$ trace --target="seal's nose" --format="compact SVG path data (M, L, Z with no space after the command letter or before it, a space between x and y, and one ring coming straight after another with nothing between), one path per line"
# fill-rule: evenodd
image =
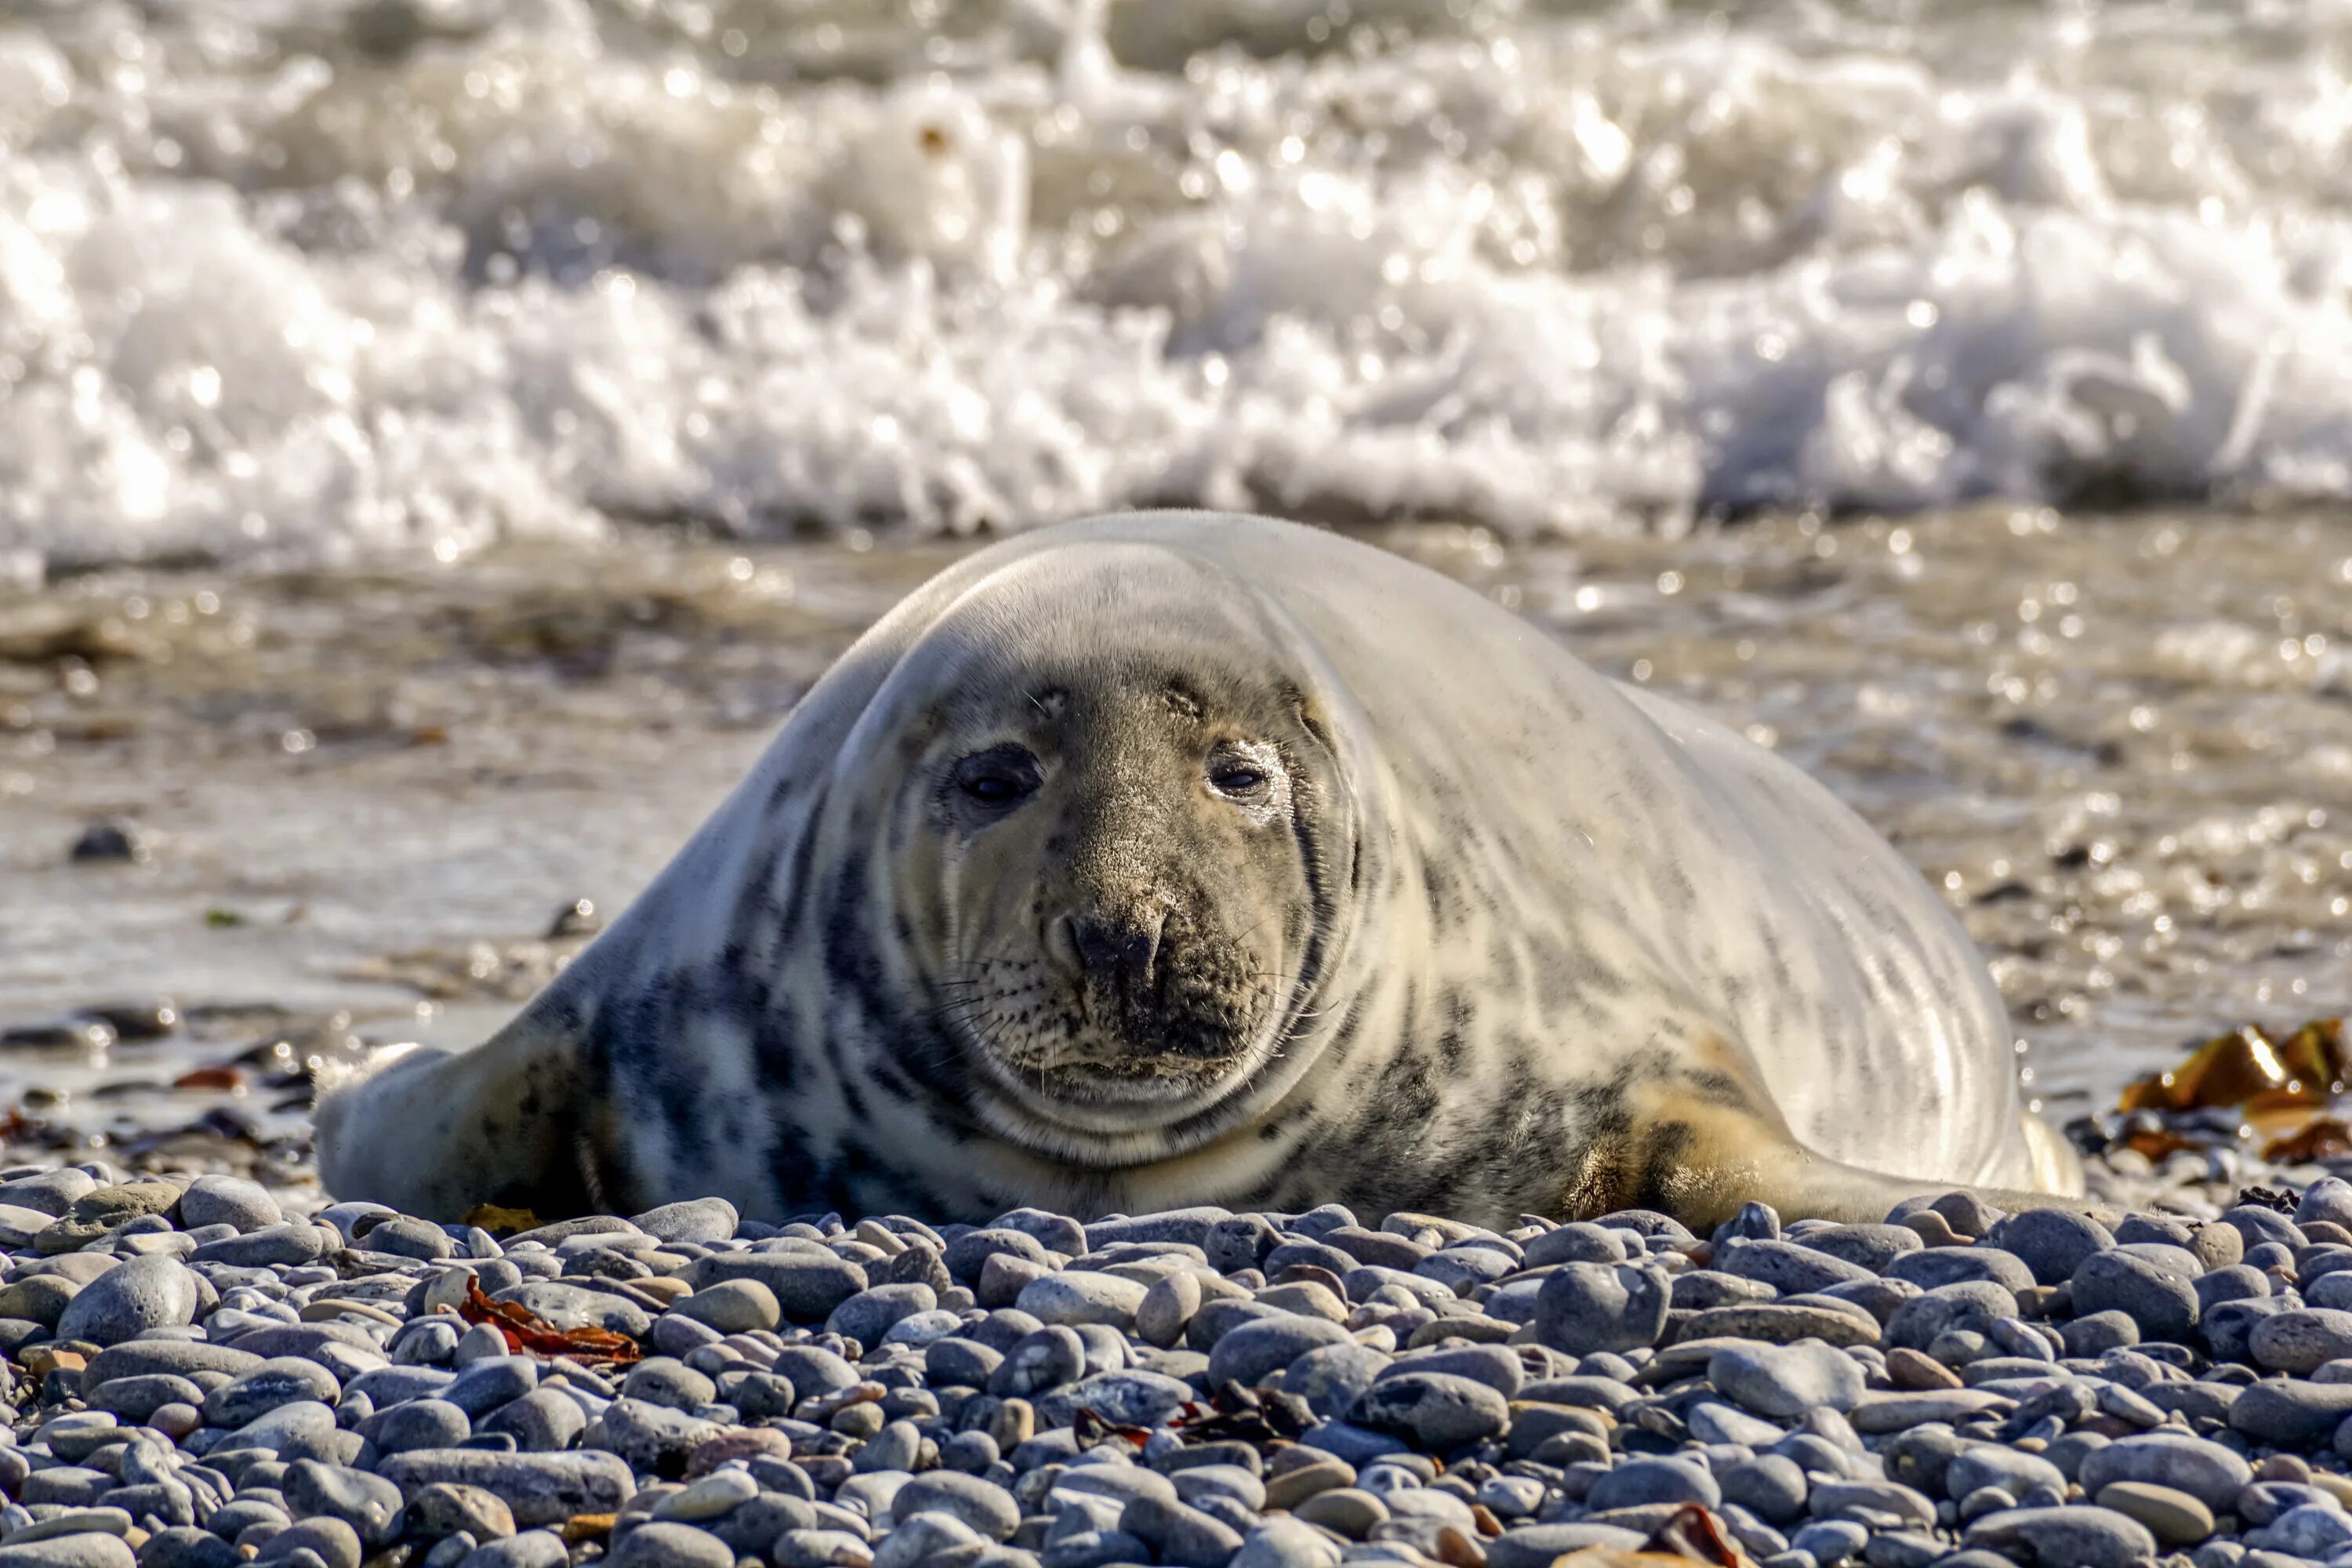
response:
M1072 971L1085 977L1139 984L1150 980L1164 918L1156 909L1129 917L1115 917L1098 910L1062 915L1055 923L1052 944Z

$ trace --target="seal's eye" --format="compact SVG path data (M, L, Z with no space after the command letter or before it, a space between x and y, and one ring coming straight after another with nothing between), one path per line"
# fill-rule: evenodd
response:
M1041 780L1035 758L1018 746L1004 746L967 756L956 763L951 780L953 789L971 804L998 812L1014 806L1034 793Z
M1269 781L1265 773L1251 763L1236 761L1220 763L1212 766L1209 782L1220 792L1229 795L1240 796L1252 795L1264 789Z

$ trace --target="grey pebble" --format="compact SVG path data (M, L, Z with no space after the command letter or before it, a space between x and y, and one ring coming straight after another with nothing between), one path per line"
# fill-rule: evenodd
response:
M82 1288L66 1306L56 1329L59 1340L84 1340L110 1347L156 1328L188 1324L194 1321L199 1300L197 1279L176 1258L157 1256L131 1258L117 1265Z
M1323 1319L1284 1314L1243 1324L1221 1337L1210 1353L1209 1376L1213 1385L1233 1381L1251 1388L1314 1349L1350 1342L1351 1336L1344 1327Z
M220 1174L198 1176L182 1194L179 1205L182 1226L190 1230L218 1224L231 1225L240 1234L285 1223L283 1210L273 1195L260 1184L243 1178ZM0 1190L0 1201L8 1201L5 1190Z
M860 1266L820 1250L715 1254L696 1260L688 1268L687 1281L698 1291L732 1278L753 1279L766 1288L777 1301L783 1319L797 1323L819 1323L842 1301L867 1288L867 1275Z
M714 1535L685 1524L656 1521L636 1526L615 1545L606 1559L614 1568L731 1568L735 1559L732 1550Z
M436 1482L478 1487L505 1501L520 1527L557 1523L576 1514L615 1511L635 1493L630 1465L613 1453L582 1451L553 1454L505 1454L476 1449L420 1449L385 1459L379 1471L409 1496Z
M1793 1420L1817 1406L1849 1412L1862 1398L1865 1383L1860 1365L1840 1351L1816 1341L1784 1346L1730 1346L1715 1352L1706 1363L1707 1380L1734 1402L1758 1415Z
M2074 1309L2081 1313L2119 1310L2135 1321L2146 1340L2184 1341L2198 1323L2199 1305L2193 1283L2199 1269L2172 1267L2170 1258L2156 1258L2120 1247L2087 1257L2068 1281Z
M1485 1383L1449 1373L1412 1372L1378 1380L1357 1398L1347 1418L1355 1425L1409 1436L1425 1449L1444 1455L1475 1441L1499 1435L1509 1424L1508 1404L1502 1393Z
M1671 1302L1671 1279L1664 1270L1648 1265L1570 1262L1545 1276L1538 1294L1533 1320L1538 1341L1552 1349L1574 1355L1645 1348L1655 1343L1664 1331ZM1785 1246L1780 1243L1737 1243L1746 1247Z
M1722 1501L1721 1489L1710 1473L1699 1464L1678 1458L1655 1458L1628 1459L1595 1479L1584 1500L1592 1512L1654 1504L1696 1502L1713 1509Z
M2042 1568L2126 1568L2156 1554L2156 1542L2144 1525L2122 1514L2095 1505L2065 1507L2023 1508L1990 1514L1969 1525L1963 1538L1969 1546L1984 1545L2010 1552L2022 1551Z
M436 1483L418 1488L405 1501L408 1532L431 1541L463 1531L478 1542L511 1536L517 1530L511 1509L494 1493L478 1486Z

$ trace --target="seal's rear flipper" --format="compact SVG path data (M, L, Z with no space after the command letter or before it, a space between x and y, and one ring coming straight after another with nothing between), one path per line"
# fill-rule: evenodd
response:
M574 1037L538 1024L529 1011L481 1046L463 1053L413 1047L389 1048L363 1067L321 1079L313 1116L321 1184L336 1199L376 1201L419 1217L451 1223L485 1203L530 1209L548 1219L600 1209L614 1196L601 1190L593 1151L602 1145L602 1114L584 1082Z
M1996 1208L2085 1207L2085 1200L2073 1193L2025 1191L1948 1181L1925 1181L1867 1170L1821 1156L1800 1143L1772 1109L1724 1073L1642 1086L1632 1130L1613 1144L1598 1144L1565 1198L1568 1215L1587 1216L1627 1207L1649 1207L1670 1213L1704 1236L1750 1201L1767 1202L1786 1220L1818 1217L1850 1223L1880 1223L1902 1201L1969 1190ZM2053 1187L2080 1187L2080 1166L2053 1132L2041 1129L2050 1146L2033 1149L2037 1180L2046 1172Z

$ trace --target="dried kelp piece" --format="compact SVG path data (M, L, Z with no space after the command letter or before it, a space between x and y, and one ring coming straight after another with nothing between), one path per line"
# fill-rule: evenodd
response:
M2198 1045L2179 1067L2134 1081L2120 1096L2119 1108L2126 1112L2146 1110L2174 1112L2218 1107L2244 1107L2254 1110L2315 1105L2344 1091L2352 1068L2348 1060L2342 1018L2310 1021L2281 1041L2251 1024Z
M1749 1561L1729 1539L1714 1515L1702 1504L1689 1503L1678 1510L1643 1544L1643 1552L1677 1561L1696 1562L1716 1568L1748 1568Z
M2297 1131L2267 1142L2262 1148L2263 1158L2269 1161L2293 1164L2352 1155L2352 1129L2343 1118L2334 1115L2319 1115L2307 1121Z
M458 1315L469 1323L488 1323L499 1330L512 1352L529 1352L546 1355L568 1355L586 1364L633 1363L642 1358L639 1345L627 1336L596 1327L560 1330L535 1312L517 1303L494 1301L482 1292L478 1279L468 1279L467 1297L458 1306Z
M2276 1212L2291 1215L2299 1207L2298 1196L2287 1189L2251 1185L2241 1190L2236 1198L2237 1205L2264 1207Z
M1117 1439L1140 1450L1150 1436L1149 1429L1113 1422L1090 1409L1079 1408L1072 1422L1073 1431L1081 1449L1089 1448L1103 1442Z
M2138 1129L2126 1133L2121 1142L2153 1163L2159 1163L2172 1153L2183 1151L2197 1151L2206 1146L2202 1143L2168 1128Z
M477 1205L462 1214L459 1223L482 1228L499 1239L539 1227L543 1222L531 1209L506 1207L486 1204Z
M1230 1380L1213 1393L1210 1404L1188 1403L1180 1408L1171 1426L1188 1445L1236 1439L1256 1445L1296 1439L1315 1424L1312 1410L1300 1396L1275 1390L1251 1391Z

